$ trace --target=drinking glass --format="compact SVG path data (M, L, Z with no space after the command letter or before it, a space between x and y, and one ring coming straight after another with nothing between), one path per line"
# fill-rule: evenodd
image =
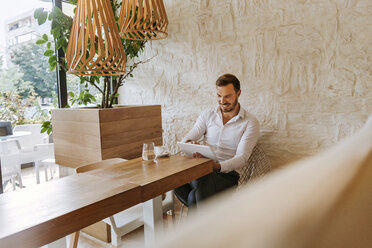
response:
M147 161L150 160L154 160L155 158L154 145L155 147L154 142L148 142L150 143L145 143L143 144L142 159Z

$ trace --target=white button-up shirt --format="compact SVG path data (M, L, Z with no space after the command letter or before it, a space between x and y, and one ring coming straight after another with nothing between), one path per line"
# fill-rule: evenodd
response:
M191 140L196 141L200 139L204 136L204 143L212 147L221 166L221 172L228 172L234 170L238 170L246 164L259 137L259 124L255 116L249 113L240 106L239 113L231 119L224 125L220 108L203 111L197 120L194 126L182 140L184 142Z

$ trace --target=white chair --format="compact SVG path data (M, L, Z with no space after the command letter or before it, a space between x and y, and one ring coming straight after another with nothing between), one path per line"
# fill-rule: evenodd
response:
M142 203L128 209L118 213L103 220L105 222L111 226L111 245L118 247L121 243L121 237L136 229L144 224L143 213L143 205ZM169 211L174 217L174 196L173 191L170 191L165 194L165 198L162 202L163 214Z
M36 161L35 162L35 167L36 181L38 185L40 182L40 169L44 168L45 176L45 181L49 181L48 172L49 170L50 174L50 179L53 179L55 163L54 150L54 145L53 143L50 143L46 144L37 144L34 149L34 150L37 155L38 160Z
M48 169L52 169L52 165L56 164L55 163L54 158L54 143L48 143L49 139L48 135L44 133L40 133L41 129L41 124L29 124L25 125L14 126L14 132L19 131L27 131L31 132L31 135L25 136L18 139L21 146L20 162L23 164L28 163L34 163L35 165L36 182L39 184L40 182L40 168L44 167L46 177L46 181L48 181ZM53 178L53 174L51 171L52 176Z
M0 141L0 155L2 175L2 182L5 188L6 183L11 182L14 190L16 189L16 184L15 180L18 180L20 188L24 187L23 186L21 174L21 164L19 160L20 150L20 146L17 140L9 140L5 141Z
M27 131L31 132L31 135L29 135L22 137L18 138L19 142L21 146L21 150L24 152L28 151L31 152L34 150L34 146L37 144L44 144L48 143L48 135L45 133L40 133L41 129L41 124L28 124L24 125L19 125L15 126L13 130L14 132L21 131Z

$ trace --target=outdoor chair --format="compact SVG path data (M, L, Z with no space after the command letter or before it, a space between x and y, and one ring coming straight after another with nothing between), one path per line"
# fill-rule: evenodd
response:
M36 181L38 185L40 182L40 169L44 166L45 172L46 181L48 181L48 169L50 170L55 163L54 156L54 143L47 143L51 141L50 140L47 134L40 133L41 129L41 124L29 124L25 125L19 125L14 127L14 132L19 131L28 131L32 134L22 137L18 138L19 142L21 146L20 160L21 164L34 163L35 165ZM51 171L51 177L53 177L53 173Z
M18 181L20 189L23 187L21 173L21 165L19 160L20 148L19 144L17 140L9 140L5 141L0 141L0 155L2 175L2 182L5 187L8 182L12 183L13 190L17 189L16 188L16 180Z
M37 144L35 147L35 151L37 154L37 161L35 161L35 167L36 181L38 185L40 182L40 171L43 167L44 170L45 176L45 181L49 181L48 172L49 170L50 174L50 179L53 179L54 170L55 162L54 149L54 145L53 143L49 143L47 144Z
M48 135L45 133L40 133L41 129L41 124L27 124L25 125L19 125L15 126L13 130L14 132L21 131L27 131L31 132L31 135L29 135L22 137L18 138L19 142L21 146L21 150L24 152L28 151L31 152L33 151L36 144L44 144L48 143Z
M253 150L251 155L248 160L245 166L244 166L239 170L240 178L238 183L238 189L248 183L252 183L259 178L270 172L271 168L270 162L267 156L262 148L260 144L257 143ZM181 221L184 206L188 207L187 201L180 196L174 191L176 196L182 204L180 213L180 217L179 222Z

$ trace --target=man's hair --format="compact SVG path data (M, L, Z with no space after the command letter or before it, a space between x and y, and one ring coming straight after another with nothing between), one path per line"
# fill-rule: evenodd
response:
M225 74L221 76L216 80L216 86L225 86L229 84L233 84L234 88L236 92L240 90L240 83L238 79L232 74Z

